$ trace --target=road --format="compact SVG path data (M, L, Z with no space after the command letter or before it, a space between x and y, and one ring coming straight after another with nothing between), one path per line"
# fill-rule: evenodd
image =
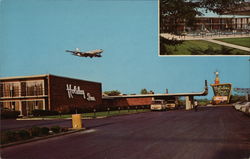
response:
M225 159L248 159L250 156L250 118L242 113L235 110L231 107L208 107L206 108L199 108L198 112L181 110L176 111L158 112L151 112L113 117L108 118L83 121L88 130L68 135L34 142L1 149L1 157L4 159L91 159ZM61 122L61 124L67 125L69 121Z

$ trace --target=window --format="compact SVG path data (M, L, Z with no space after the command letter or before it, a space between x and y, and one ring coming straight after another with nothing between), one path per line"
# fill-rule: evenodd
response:
M22 101L22 107L25 107L25 111L26 110L28 115L33 113L31 112L34 110L45 110L44 101L45 100L28 100L26 101Z
M27 81L26 84L26 95L29 96L33 96L44 95L44 87L43 80L38 80L36 81Z
M5 102L1 102L1 108L6 109L20 111L20 102L18 101L7 101Z
M0 97L12 97L29 96L35 96L44 95L44 80L32 80L34 81L30 81L14 82L1 82L0 85Z
M4 82L0 84L1 97L15 97L20 96L20 91L21 93L20 87L20 83L18 82Z

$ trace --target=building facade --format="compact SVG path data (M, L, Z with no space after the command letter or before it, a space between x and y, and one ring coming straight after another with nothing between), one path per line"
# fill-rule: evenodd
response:
M103 105L106 107L116 108L118 107L127 109L125 108L129 107L133 107L138 106L138 107L145 106L150 106L152 102L152 97L136 98L107 98L103 97Z
M168 17L164 18L166 19L161 19L161 24L160 29L161 27L161 33L163 33L168 32L174 28L180 33L190 31L207 31L211 32L220 31L233 31L231 30L240 31L249 31L250 29L250 17L196 17L195 19L192 27L187 27L185 20L178 20L168 19Z
M68 112L71 110L76 109L97 108L101 106L102 102L102 88L101 83L81 80L66 77L62 77L53 75L34 75L36 76L14 77L0 78L0 107L3 108L20 111L20 114L24 116L32 114L32 111L37 109L42 110L48 110L64 112Z
M238 30L243 31L250 30L250 17L236 17L238 18L232 17L197 17L196 20L193 30L202 30L206 29L210 31L221 31L234 30Z

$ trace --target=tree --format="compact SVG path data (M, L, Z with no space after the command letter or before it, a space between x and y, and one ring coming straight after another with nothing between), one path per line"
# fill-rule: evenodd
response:
M197 9L199 7L198 3L188 2L184 0L160 0L160 32L166 32L173 33L177 34L178 33L177 29L179 24L182 23L186 23L190 25L192 25L194 21L195 16L197 15L201 15L201 11L200 13Z
M113 90L109 91L106 91L103 93L109 96L117 96L121 94L121 92L117 90Z
M214 12L221 15L222 14L228 12L229 12L233 13L235 10L235 8L241 8L247 5L246 3L245 4L241 2L248 2L246 1L248 0L225 0L227 1L223 0L200 0L199 5L202 8L206 8L206 9Z
M148 94L148 92L146 88L144 88L141 90L141 94Z
M168 39L161 37L160 38L160 54L163 55L173 55L176 50L177 52L177 46L182 44L184 42L183 40L179 40L172 38L174 39ZM174 49L173 49L166 47L165 46L165 45L170 46L174 46Z
M235 95L231 95L230 102L231 103L241 102L246 101L246 97L242 95L234 94Z

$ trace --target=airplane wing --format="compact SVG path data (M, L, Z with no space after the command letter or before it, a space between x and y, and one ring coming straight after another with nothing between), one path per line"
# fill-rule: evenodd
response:
M66 50L66 52L75 53L75 51Z

